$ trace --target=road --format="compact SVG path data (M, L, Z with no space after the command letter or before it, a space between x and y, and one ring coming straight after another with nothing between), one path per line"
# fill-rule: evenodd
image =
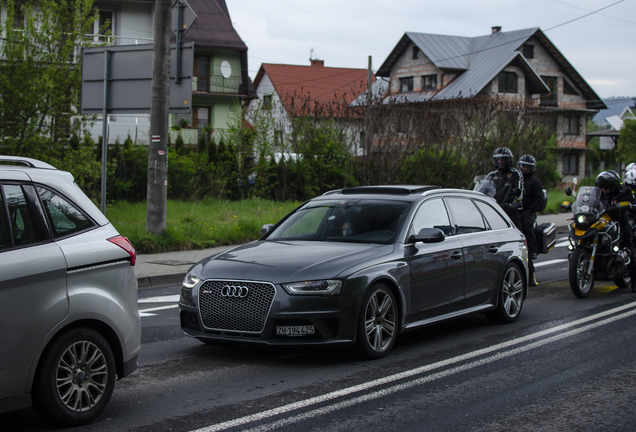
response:
M599 281L588 299L576 299L567 284L567 250L559 239L560 246L537 260L537 278L541 285L531 288L520 319L512 325L491 325L481 314L400 335L390 356L376 361L361 361L348 350L336 349L261 348L231 345L207 345L178 334L178 309L174 307L179 286L168 286L140 291L140 309L143 315L142 348L139 371L116 384L114 395L104 414L93 423L78 430L103 431L380 431L394 430L407 431L524 431L547 430L608 431L634 430L636 390L636 347L633 342L636 329L636 294ZM0 416L3 432L51 430L28 409Z

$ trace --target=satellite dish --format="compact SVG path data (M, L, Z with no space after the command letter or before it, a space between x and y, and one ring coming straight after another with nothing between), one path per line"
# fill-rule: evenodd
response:
M221 71L222 75L224 78L228 78L231 76L232 70L231 66L228 61L223 61L221 64Z

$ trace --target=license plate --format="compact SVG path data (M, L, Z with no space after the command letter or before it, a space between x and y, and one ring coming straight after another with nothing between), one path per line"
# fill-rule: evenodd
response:
M314 325L306 325L304 326L277 326L277 335L291 336L295 336L314 335Z

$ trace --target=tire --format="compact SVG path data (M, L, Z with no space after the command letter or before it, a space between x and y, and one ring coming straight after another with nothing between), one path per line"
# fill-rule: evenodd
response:
M614 282L617 286L617 287L622 289L631 287L631 276L629 272L629 270L618 275L614 280Z
M96 331L86 328L76 328L63 333L54 338L42 357L36 374L32 393L34 410L47 421L62 426L76 426L90 422L99 416L108 404L114 388L116 376L115 362L112 350L106 340Z
M377 359L385 356L391 349L394 344L397 334L398 315L396 302L393 294L389 287L381 283L372 286L367 293L364 298L358 320L356 344L356 349L361 356L367 359Z
M588 296L594 284L594 274L588 275L587 270L591 256L589 250L580 247L575 249L570 258L569 269L569 283L572 291L577 298L584 298Z
M496 309L485 314L487 319L494 323L505 324L515 322L521 313L526 292L525 279L522 275L521 271L516 264L512 263L506 267L499 291L498 305Z

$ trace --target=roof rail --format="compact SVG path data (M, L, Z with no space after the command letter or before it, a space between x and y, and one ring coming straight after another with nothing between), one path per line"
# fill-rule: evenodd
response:
M14 156L0 155L0 162L8 162L25 165L29 167L35 168L57 170L54 166L36 159L18 156Z
M421 193L429 190L438 189L440 186L422 185L388 185L386 186L367 186L347 188L342 189L339 193L346 194L379 194L402 195L408 195L414 193Z

